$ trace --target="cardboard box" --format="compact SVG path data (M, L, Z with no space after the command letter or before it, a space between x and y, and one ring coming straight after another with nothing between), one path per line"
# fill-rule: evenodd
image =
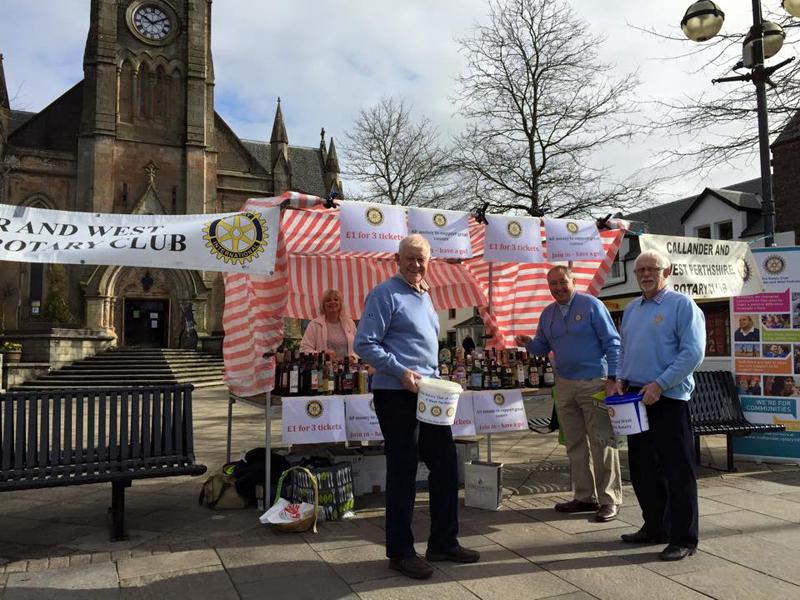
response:
M470 440L455 440L458 459L458 482L460 486L464 486L465 476L465 469L464 465L469 462L480 460L479 444L478 441Z
M416 478L416 490L427 490L429 486L428 482L428 478L430 471L423 461L419 461L418 464Z
M382 451L379 453L371 453L365 452L363 456L363 461L360 473L358 489L360 494L378 493L385 492L386 476L386 460Z
M502 496L502 463L473 461L465 464L465 487L464 502L465 506L497 511L500 507Z

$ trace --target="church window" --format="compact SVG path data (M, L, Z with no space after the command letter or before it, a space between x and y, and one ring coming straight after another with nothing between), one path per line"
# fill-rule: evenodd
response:
M133 123L134 92L135 80L134 70L131 64L126 59L121 68L119 74L119 118L121 122Z

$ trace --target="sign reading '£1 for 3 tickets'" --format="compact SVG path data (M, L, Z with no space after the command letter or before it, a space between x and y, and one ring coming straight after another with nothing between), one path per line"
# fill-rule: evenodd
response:
M101 265L116 265L262 274L271 274L274 270L280 213L278 207L235 213L180 215L146 215L73 212L4 205L0 205L0 261Z

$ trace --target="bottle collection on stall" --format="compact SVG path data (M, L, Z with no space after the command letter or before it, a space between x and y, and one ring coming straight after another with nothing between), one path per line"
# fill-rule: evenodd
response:
M440 377L460 384L462 388L475 390L494 389L535 388L554 385L554 375L548 357L530 356L525 351L488 349L482 358L471 354L465 355L463 349L457 348L453 363L443 362L439 365Z
M299 395L306 396L325 394L357 394L371 392L371 377L363 360L337 359L326 353L310 354L287 350L277 353L274 393L283 396Z

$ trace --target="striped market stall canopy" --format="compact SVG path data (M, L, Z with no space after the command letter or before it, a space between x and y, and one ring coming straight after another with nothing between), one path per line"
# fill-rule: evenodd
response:
M269 207L284 203L275 272L272 276L225 274L224 341L225 378L231 391L240 396L258 395L273 387L274 361L263 359L264 353L276 350L283 340L283 317L310 319L319 315L319 300L325 290L333 288L341 291L345 311L356 320L360 318L366 295L374 286L396 273L394 255L389 253L342 253L339 247L339 209L326 209L322 198L288 192L279 197L248 200L242 210ZM542 309L552 301L545 276L551 264L492 263L490 299L490 264L483 259L484 226L470 217L470 230L473 258L457 262L432 259L426 276L434 306L438 309L477 307L488 332L494 336L486 345L501 348L514 345L514 336L520 334L533 335ZM572 266L578 290L598 295L620 246L624 229L600 231L606 258L602 261L575 261Z

